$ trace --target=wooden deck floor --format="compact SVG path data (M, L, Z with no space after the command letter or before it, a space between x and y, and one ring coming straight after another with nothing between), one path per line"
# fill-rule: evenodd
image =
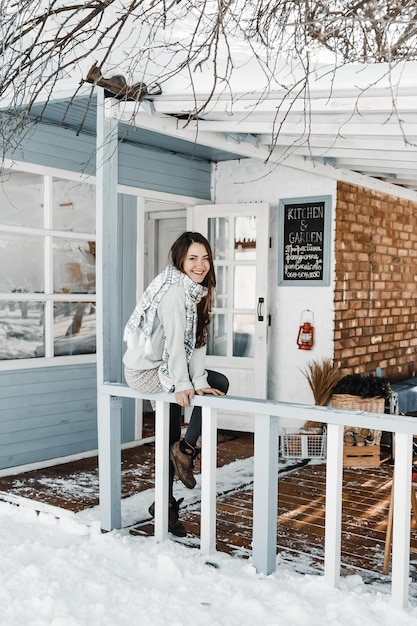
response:
M323 462L293 462L280 465L277 520L277 552L282 560L290 560L302 570L307 567L317 571L322 571L324 556L324 531L326 466ZM385 464L377 468L344 468L343 503L342 563L345 573L366 572L369 578L382 578L382 569L392 470L392 465ZM98 504L98 470L97 457L11 476L0 477L0 499L6 499L10 496L21 497L77 512ZM245 558L250 555L252 528L252 487L251 479L217 498L217 549ZM122 451L122 497L125 498L154 487L154 447L152 443ZM253 454L253 435L246 433L219 433L218 466L222 467L237 459L250 458ZM195 504L181 511L181 519L190 534L180 542L198 546L200 511L197 492ZM129 531L135 535L153 535L153 524L149 517L133 525ZM410 575L417 582L417 531L411 534L411 558Z

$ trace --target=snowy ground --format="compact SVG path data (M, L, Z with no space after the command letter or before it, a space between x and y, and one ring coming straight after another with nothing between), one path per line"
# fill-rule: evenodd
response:
M391 605L390 584L378 582L368 584L358 575L342 578L340 590L325 585L323 578L312 570L306 558L305 564L279 557L277 571L270 576L258 575L248 560L219 553L209 559L200 554L198 549L187 547L171 540L158 544L154 539L132 536L125 530L102 534L99 527L97 507L75 514L70 511L60 511L59 518L54 508L20 500L20 506L0 501L0 624L6 626L269 626L277 625L288 626L414 626L417 622L417 601L404 612ZM147 507L153 495L149 490L135 495L122 501L123 524L128 525L147 515ZM224 469L228 478L220 472L219 481L229 487L234 483L244 483L251 471L250 460L237 461L232 471ZM176 496L186 496L186 503L191 506L199 484L193 493L179 485Z
M278 564L277 572L270 576L258 575L247 560L220 554L208 559L201 555L197 549L186 547L170 540L158 545L153 539L129 536L125 530L102 534L96 522L89 526L78 522L75 515L57 519L52 515L0 502L0 533L1 555L0 577L1 624L9 626L168 626L250 626L295 625L364 626L378 625L415 626L417 618L417 606L401 612L390 604L389 586L365 585L359 576L344 578L340 589L336 590L325 585L322 576L296 573L289 564Z

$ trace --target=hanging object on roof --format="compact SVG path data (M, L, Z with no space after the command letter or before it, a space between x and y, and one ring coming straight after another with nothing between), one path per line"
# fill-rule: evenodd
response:
M140 102L149 96L161 95L162 91L161 87L157 83L150 88L143 82L139 82L131 86L128 85L124 76L120 74L105 78L102 74L100 69L97 65L93 65L90 69L85 80L82 81L104 88L106 97L113 97L120 100L124 100Z

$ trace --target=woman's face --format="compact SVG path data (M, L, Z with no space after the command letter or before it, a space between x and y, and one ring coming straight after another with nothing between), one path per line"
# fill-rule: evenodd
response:
M186 256L183 262L183 272L193 281L197 283L201 283L209 272L210 266L209 256L204 245L200 243L193 242L188 249Z

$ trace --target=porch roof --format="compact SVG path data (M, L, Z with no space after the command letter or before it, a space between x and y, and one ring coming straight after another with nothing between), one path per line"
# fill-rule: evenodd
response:
M391 68L386 64L345 66L334 72L331 66L318 66L309 79L308 94L296 93L299 76L285 67L276 83L283 86L279 89L259 89L260 82L254 84L253 92L241 85L218 93L202 113L194 114L208 97L202 82L197 83L197 93L173 80L167 82L161 95L152 96L141 103L128 102L118 103L119 136L121 140L211 161L219 161L252 157L273 163L282 163L302 169L316 168L319 173L330 169L342 172L355 172L417 192L417 62L402 62ZM30 114L49 123L60 124L89 133L95 133L96 101L91 85L84 84L81 89L55 93L47 102L34 105Z
M121 121L118 132L119 140L130 144L143 146L151 149L167 151L196 159L213 162L242 158L241 155L232 150L226 150L198 143L194 141L192 137L179 138L165 133L161 130L156 131L150 128L136 126L126 121ZM31 108L30 115L31 120L38 120L44 123L65 127L80 132L92 135L96 134L97 98L88 88L88 94L84 89L82 94L75 97L70 93L57 94L56 98L52 99L47 103L37 103Z

